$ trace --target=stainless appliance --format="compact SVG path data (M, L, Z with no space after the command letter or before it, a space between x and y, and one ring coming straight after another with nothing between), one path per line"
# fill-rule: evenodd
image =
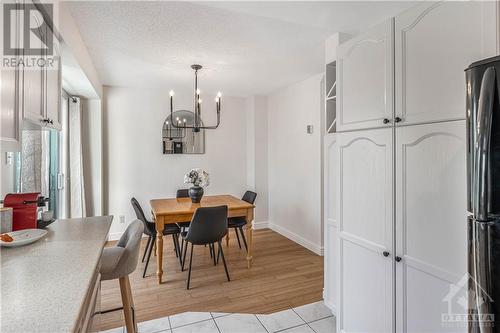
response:
M466 70L466 85L467 93L466 108L468 145L467 149L468 199L468 210L470 214L468 218L468 290L469 294L468 317L468 332L500 332L500 99L500 56L473 63Z

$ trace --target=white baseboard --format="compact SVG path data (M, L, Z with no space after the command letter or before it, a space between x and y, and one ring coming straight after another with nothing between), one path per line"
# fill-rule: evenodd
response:
M281 226L269 222L269 228L287 238L304 247L318 255L323 256L324 252L324 248L313 243L299 235Z
M336 316L336 307L334 303L326 298L325 296L325 292L323 292L323 301L325 305L326 306L331 310L332 314Z
M268 221L262 221L258 222L254 222L253 225L253 229L256 230L269 228L269 224Z
M123 233L124 232L116 232L112 233L109 233L108 237L108 241L112 241L119 240Z

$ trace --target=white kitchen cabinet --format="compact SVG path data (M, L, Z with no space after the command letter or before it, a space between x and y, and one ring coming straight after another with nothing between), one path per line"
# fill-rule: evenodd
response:
M496 35L495 1L450 1L437 3L425 2L395 17L396 117L401 119L400 124L410 124L465 119L465 105L466 93L464 77L464 70L473 62L495 55Z
M20 96L22 81L22 73L17 66L3 66L0 70L0 106L1 110L0 117L0 152L13 152L21 150L20 111L22 107ZM15 20L15 29L12 33L14 38L14 47L19 48L19 36L21 32L20 21L20 12L17 12L13 19ZM5 56L8 58L19 59L21 54L14 56Z
M394 66L393 59L393 20L391 19L375 27L355 38L339 46L337 53L338 57L337 64L337 131L342 131L391 126L393 115Z
M47 126L58 130L61 130L61 109L60 105L61 97L61 56L60 45L56 37L52 39L54 44L53 55L46 56L47 60L51 60L51 65L45 68L45 78L44 87L45 103L44 107L45 111L45 117L47 120ZM47 35L50 37L53 33L49 29Z
M324 276L324 303L331 309L333 313L336 313L337 299L337 283L338 267L337 260L338 228L336 215L337 211L336 206L336 193L337 189L336 182L337 170L336 134L327 134L324 140L324 168L325 172L324 183L324 223L325 227L324 238L324 259L325 263Z
M43 66L40 66L40 56L27 56L27 60L25 66L22 67L24 80L23 85L23 119L31 122L36 125L42 125L45 118L44 103L43 91L44 71ZM30 11L31 19L37 26L41 25L42 19L37 11ZM42 48L42 41L36 37L32 37L30 40L30 44L32 48ZM45 35L45 31L40 31L40 35Z
M393 250L393 128L386 128L342 133L337 133L337 200L339 228L338 260L339 274L338 288L339 292L338 305L339 310L337 319L338 331L351 332L393 332L393 315L394 296L393 279L394 275Z
M396 263L398 324L397 332L436 332L447 331L443 326L441 315L448 313L447 295L451 292L450 286L459 282L467 271L466 184L466 134L465 121L448 122L396 128L396 233L397 255L402 260ZM459 304L462 294L457 293L452 301L455 313L467 313ZM454 326L449 331L467 331L466 327L461 328Z

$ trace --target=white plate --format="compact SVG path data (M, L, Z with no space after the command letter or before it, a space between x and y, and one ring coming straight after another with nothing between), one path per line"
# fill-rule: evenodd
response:
M29 244L34 242L44 237L49 231L42 229L26 229L22 230L10 232L6 233L13 238L13 242L4 242L0 240L0 246L9 247L15 247Z

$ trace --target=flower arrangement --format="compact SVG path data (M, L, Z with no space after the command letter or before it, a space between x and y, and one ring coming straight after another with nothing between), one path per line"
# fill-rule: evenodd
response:
M184 177L184 183L189 184L189 183L203 188L208 186L210 183L209 174L205 171L204 170L199 168L194 168L196 169L191 169Z

